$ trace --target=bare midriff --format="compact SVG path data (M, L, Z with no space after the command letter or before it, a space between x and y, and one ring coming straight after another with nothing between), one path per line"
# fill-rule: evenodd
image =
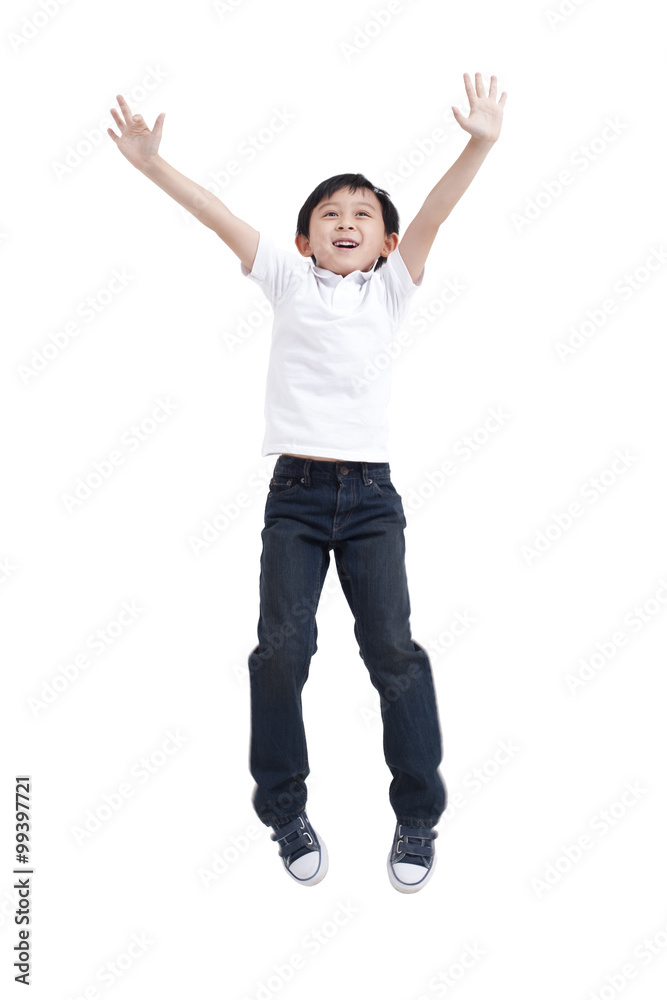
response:
M297 455L293 453L282 453L289 457L295 457L314 460L325 461L343 462L348 460L336 458L327 458L318 456L306 455Z

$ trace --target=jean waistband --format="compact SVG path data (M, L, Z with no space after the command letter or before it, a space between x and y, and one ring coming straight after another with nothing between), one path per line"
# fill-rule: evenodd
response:
M391 473L389 463L353 461L327 461L301 458L280 454L276 462L276 470L281 473L298 475L308 482L312 476L332 477L337 479L340 474L346 477L361 478L365 483L374 478L390 478Z

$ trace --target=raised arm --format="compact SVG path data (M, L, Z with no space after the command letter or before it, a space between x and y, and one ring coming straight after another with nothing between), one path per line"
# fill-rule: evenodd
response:
M152 130L148 128L141 115L132 116L128 105L121 94L116 97L123 116L122 120L115 108L109 109L120 132L120 137L110 128L106 130L125 157L140 171L222 239L248 269L252 270L259 239L259 232L236 216L211 192L179 172L158 155L165 112L159 114Z
M468 73L463 77L470 106L470 113L467 118L453 105L452 110L458 124L472 136L458 158L429 194L420 210L406 230L399 244L400 253L414 282L418 280L440 226L445 220L470 184L499 135L507 95L505 91L496 103L496 76L491 76L488 98L485 94L480 72L475 74L475 93Z

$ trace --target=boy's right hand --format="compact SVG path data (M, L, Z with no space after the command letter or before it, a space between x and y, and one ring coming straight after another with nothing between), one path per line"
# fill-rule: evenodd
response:
M117 95L117 100L123 115L122 120L114 108L109 109L120 132L120 138L110 127L106 130L125 157L138 169L145 167L157 154L162 135L162 129L165 113L159 113L152 131L149 129L141 115L132 116L128 105L122 95Z

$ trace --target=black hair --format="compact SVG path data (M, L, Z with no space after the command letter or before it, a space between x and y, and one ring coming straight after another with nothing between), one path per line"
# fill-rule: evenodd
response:
M322 182L314 189L305 202L299 212L295 236L304 235L308 240L311 216L313 211L319 203L329 198L337 191L343 188L349 188L353 194L358 189L366 189L375 194L381 204L385 233L385 237L399 232L399 215L387 191L376 187L361 173L347 173L333 176ZM387 258L380 255L373 270L376 270L386 263ZM317 266L314 253L311 258Z

